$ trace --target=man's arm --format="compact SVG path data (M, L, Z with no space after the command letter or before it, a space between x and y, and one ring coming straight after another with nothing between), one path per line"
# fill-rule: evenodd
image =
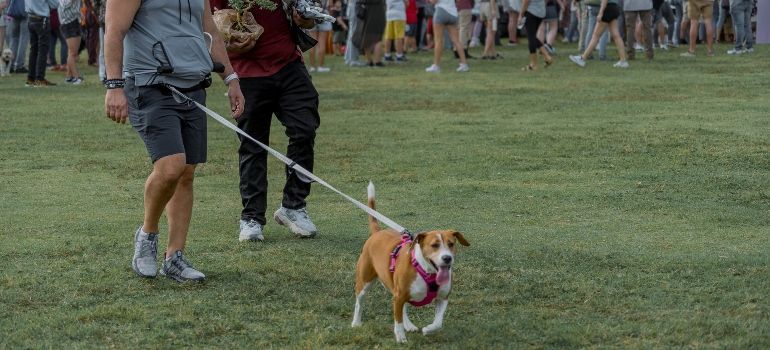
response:
M220 73L220 77L224 80L230 78L226 83L228 86L228 96L230 101L231 115L235 118L240 117L244 107L244 98L240 89L239 81L236 75L232 75L235 73L227 54L224 42L214 21L211 11L209 0L205 0L203 12L203 30L212 36L211 51L211 55L213 60L224 65L225 69L223 73Z
M106 72L106 79L122 79L123 44L123 40L128 30L132 25L134 17L138 10L141 4L141 0L122 0L118 1L107 1L106 6L104 47ZM105 100L105 107L108 117L114 121L120 123L125 123L128 115L127 102L123 88L107 89Z

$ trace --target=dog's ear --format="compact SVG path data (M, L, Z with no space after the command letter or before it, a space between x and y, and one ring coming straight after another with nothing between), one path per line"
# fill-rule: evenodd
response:
M426 232L422 232L418 234L417 234L414 239L413 241L416 243L421 245L421 247L424 240L427 236L427 234Z
M459 243L465 246L470 246L469 242L468 242L460 232L456 231L454 231L453 234Z

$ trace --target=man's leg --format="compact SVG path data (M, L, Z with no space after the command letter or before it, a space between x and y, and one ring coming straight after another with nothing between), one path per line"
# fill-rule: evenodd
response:
M320 118L318 112L318 94L311 81L304 72L305 68L298 62L292 62L279 73L281 95L278 99L278 111L275 115L285 127L285 132L289 139L287 151L287 156L301 166L312 172L314 160L314 143L317 129L320 124ZM292 171L287 169L287 176L282 203L285 208L292 209L300 209L306 207L305 199L310 193L310 184L303 181Z
M240 191L243 207L241 215L241 220L256 220L261 226L266 224L265 214L267 203L267 152L256 144L240 136L241 142L238 152L239 156ZM269 144L269 134L273 111L275 110L275 93L271 91L276 89L272 78L249 78L241 79L240 84L246 103L243 114L238 120L238 127L262 143Z
M634 34L634 29L638 12L636 11L624 11L625 21L625 28L627 44L627 55L629 60L635 60L635 50L634 48L636 40L636 36Z
M696 48L695 48L697 40L699 29L699 23L697 19L690 19L689 45L689 50L687 50L691 53L695 53Z
M147 232L157 233L159 230L158 226L160 217L176 190L177 185L180 179L185 172L185 154L181 153L163 157L157 160L153 165L153 170L145 182L144 199L144 205L145 211L144 215L143 230Z
M166 212L168 221L169 239L165 257L168 257L178 250L184 250L187 236L191 219L193 203L193 183L196 164L184 164L182 172L176 183L175 189L172 196L166 205Z
M654 33L653 26L653 10L641 11L642 37L646 55L647 60L651 60L654 58L653 43L653 37ZM629 43L629 51L634 49ZM661 46L666 42L660 42Z

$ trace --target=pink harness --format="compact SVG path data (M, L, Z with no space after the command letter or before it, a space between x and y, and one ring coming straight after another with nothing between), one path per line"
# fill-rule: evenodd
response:
M417 307L423 306L429 304L434 300L438 293L439 285L436 281L437 274L429 274L422 268L416 259L414 253L414 249L411 252L411 264L428 286L428 291L424 299L420 301L414 301L410 300L409 303ZM400 252L402 247L412 243L411 237L407 234L403 234L401 243L395 247L390 256L391 256L389 271L394 273L396 264L396 260Z

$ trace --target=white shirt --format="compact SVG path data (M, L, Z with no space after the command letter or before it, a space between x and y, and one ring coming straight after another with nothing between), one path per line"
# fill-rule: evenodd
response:
M406 6L404 0L386 0L387 9L386 12L386 21L401 20L406 20Z
M438 0L435 6L438 8L439 7L443 9L448 13L453 16L458 16L458 11L455 2L455 0Z

